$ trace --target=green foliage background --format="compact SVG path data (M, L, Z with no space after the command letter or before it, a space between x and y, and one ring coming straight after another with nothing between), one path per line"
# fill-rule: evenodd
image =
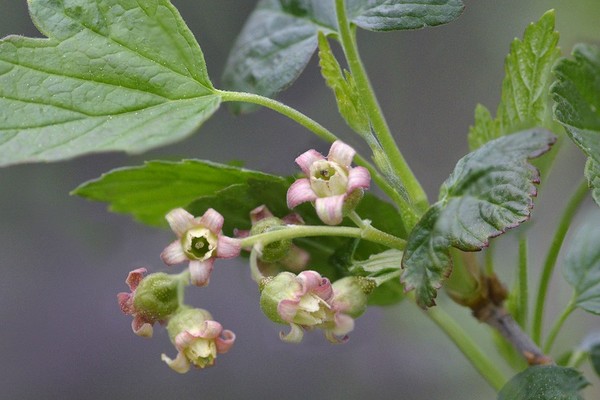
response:
M124 216L107 213L103 205L67 195L80 183L115 167L140 164L146 159L206 158L220 162L243 159L249 168L286 175L297 172L292 159L311 146L325 152L329 147L296 125L266 110L236 119L223 108L196 135L182 143L135 157L113 154L82 157L71 162L15 166L0 171L0 321L0 398L37 399L42 398L85 399L164 398L257 398L432 399L492 399L495 395L442 334L410 304L370 310L360 319L348 345L331 346L318 334L308 335L302 347L279 343L278 329L259 312L257 291L243 262L219 262L208 290L189 290L189 302L208 308L225 327L239 334L233 351L219 358L216 367L179 377L160 362L160 352L175 355L164 331L148 342L132 335L128 318L119 314L115 293L126 290L124 280L128 271L142 265L153 271L164 270L158 255L172 239L170 232L140 226ZM465 13L456 23L423 31L378 34L360 31L359 46L380 100L405 155L432 199L456 162L468 149L466 136L477 102L495 110L499 96L505 55L513 38L521 35L528 23L538 19L547 9L556 8L562 49L567 54L574 43L599 37L600 6L596 0L466 1ZM209 72L218 88L227 53L254 2L232 0L174 1L203 48ZM556 218L555 206L560 206L583 172L584 157L570 145L552 173L552 183L544 188L532 217L533 248L543 251ZM323 85L314 57L305 74L281 98L342 136L348 132L328 88ZM15 33L31 36L39 35L28 19L25 1L0 0L0 36ZM514 240L509 235L499 246L506 254L499 266L508 281L517 256ZM559 349L581 337L585 324L575 316L557 343ZM438 302L449 307L465 326L486 336L485 331L462 310L455 309L442 296ZM571 289L557 283L552 289L553 307L565 305ZM599 396L599 381L591 379L593 386L584 392L589 400ZM533 253L532 260L539 263L541 255Z

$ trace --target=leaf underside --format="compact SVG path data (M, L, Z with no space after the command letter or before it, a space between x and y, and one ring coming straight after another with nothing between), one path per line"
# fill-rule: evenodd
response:
M66 159L87 153L120 150L136 153L179 140L190 134L219 107L220 101L208 77L202 51L177 11L168 0L150 0L142 2L134 0L29 0L31 17L38 28L48 39L10 36L0 40L0 165Z
M557 63L554 69L557 81L551 89L555 101L554 112L555 117L565 128L569 137L584 153L588 158L585 174L592 191L596 203L600 205L600 67L600 47L580 44L573 49L573 60L564 58Z
M582 374L575 369L556 366L534 366L527 369L513 377L502 389L499 393L498 400L584 400L579 392L589 384Z
M335 35L337 28L334 1L312 0L261 0L247 20L230 53L223 76L223 83L226 89L249 92L272 97L292 84L303 71L316 49L318 32ZM464 6L461 0L373 0L348 0L347 7L349 20L364 29L379 31L414 29L444 24L453 21L461 14ZM237 104L232 107L235 112L254 111L256 106L245 104Z
M451 247L466 251L477 251L487 246L489 240L520 224L529 218L536 190L535 183L539 182L538 171L528 163L529 159L537 157L549 150L556 139L550 132L540 129L533 129L495 139L459 160L454 171L441 187L439 202L432 205L415 227L409 236L402 262L404 269L402 279L406 290L415 290L418 304L423 307L433 306L437 291L444 279L451 273L452 263L450 252Z

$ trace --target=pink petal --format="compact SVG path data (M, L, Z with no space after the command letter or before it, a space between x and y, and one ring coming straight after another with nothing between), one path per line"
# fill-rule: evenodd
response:
M136 289L140 282L143 279L143 275L148 271L144 268L139 268L132 271L130 271L126 279L126 283L132 291Z
M151 338L153 334L153 329L152 325L142 318L136 314L132 322L132 329L135 334L141 337Z
M328 161L333 161L343 166L349 166L352 162L352 160L356 152L352 147L346 144L339 140L336 140L332 145L329 152L328 157L327 156Z
M239 238L241 239L246 238L250 236L250 230L241 230L236 228L233 232L235 238Z
M295 316L297 312L298 306L299 301L286 299L281 301L280 301L277 307L277 311L279 315L283 320L287 322L291 322Z
M176 343L180 335L184 336L184 332L188 337L185 338L187 345L191 339L199 338L206 339L214 339L218 337L223 330L222 326L219 322L211 320L206 320L203 324L187 331L180 333L176 338Z
M166 247L163 251L160 256L162 260L166 265L170 266L182 263L188 259L183 250L180 239L177 239Z
M219 213L215 209L209 208L200 219L201 224L215 234L219 234L221 232L224 221L224 217Z
M280 339L285 342L290 343L299 343L302 341L303 335L304 334L302 329L299 325L295 324L291 323L293 324L290 324L291 329L289 333L287 334L282 333L284 332L280 332Z
M327 301L333 297L333 288L328 278L323 277L315 271L310 270L308 271L304 271L299 274L298 278L302 280L304 290L304 293L310 292L316 295L322 299Z
M195 223L193 215L188 212L182 208L178 208L169 212L166 216L166 218L171 228L175 234L179 237L183 236L187 230L193 227Z
M295 161L300 167L305 175L308 176L310 175L310 168L313 163L322 160L326 159L320 153L313 149L311 149L302 154L295 159Z
M337 336L343 336L350 332L354 329L354 319L346 314L336 313L335 318L335 328L331 331Z
M366 168L358 166L350 169L348 178L347 191L348 194L359 188L369 189L370 185L371 177L369 172Z
M125 314L129 315L133 314L134 310L133 305L132 295L133 294L129 293L122 292L117 294L119 304L121 311Z
M182 352L179 352L174 360L171 359L164 354L161 355L161 360L167 363L169 367L179 373L187 373L190 369L190 363L189 361Z
M339 195L337 196L333 196L321 198L316 198L315 208L318 215L322 222L329 225L337 225L341 223L343 219L343 207L345 195Z
M241 242L239 239L231 238L223 235L219 235L216 252L216 258L233 258L239 256L241 249Z
M309 201L313 201L317 199L317 197L310 185L309 179L303 178L295 181L290 187L287 192L287 205L289 209L293 208L302 203Z
M289 214L282 218L283 222L289 225L303 225L306 223L305 222L299 214L294 212Z
M195 260L189 262L189 267L192 285L193 284L200 287L208 286L210 280L210 276L213 269L214 261L213 257L207 260L203 261L199 261Z
M235 334L229 330L223 330L220 337L216 338L215 342L217 349L217 353L225 353L229 351L233 345L236 338Z
M265 205L261 205L250 212L250 218L253 226L256 222L257 222L263 219L272 217L274 216L270 211Z
M177 350L181 352L187 348L195 339L196 341L197 336L188 331L183 331L179 333L178 333L175 338L174 344Z

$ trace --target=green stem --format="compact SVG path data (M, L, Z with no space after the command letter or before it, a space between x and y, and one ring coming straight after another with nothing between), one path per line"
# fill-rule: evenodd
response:
M317 122L299 111L278 101L259 95L250 93L218 90L216 90L224 102L229 101L245 102L260 105L266 107L287 117L314 133L320 138L330 143L339 140L337 136ZM355 160L356 164L367 168L376 184L383 190L386 195L400 207L407 202L389 183L372 164L360 155L356 153Z
M556 338L562 327L567 319L576 308L575 304L574 299L571 299L568 304L559 317L555 322L550 331L546 340L544 347L544 353L548 354L551 350Z
M519 242L519 263L518 267L519 271L518 276L518 299L519 309L517 322L525 329L529 312L528 307L529 294L528 293L528 243L527 236L521 235Z
M417 219L428 208L429 204L425 193L419 182L414 175L396 144L379 105L359 55L354 35L351 31L349 22L347 18L344 0L336 0L336 11L340 34L341 44L351 72L355 80L357 89L381 147L391 165L407 190L409 198L413 206Z
M247 237L241 240L241 247L249 247L259 243L264 245L276 241L303 237L318 236L335 236L359 238L382 244L395 249L403 250L406 244L405 240L396 237L388 234L377 229L368 224L366 228L359 228L339 226L322 226L300 225L289 225L281 227L277 227L267 232Z
M259 283L264 279L264 275L260 272L260 270L258 266L258 251L257 249L253 247L250 254L250 262L251 276L254 281L258 283Z
M492 360L490 360L487 356L474 342L456 321L453 318L438 307L431 308L424 312L454 343L463 354L486 381L498 392L508 380Z
M576 349L571 355L566 365L564 366L572 368L578 368L586 359L589 355L589 352L585 351L586 350Z
M364 220L355 212L357 211L353 211L348 214L348 216L363 232L363 238L386 245L388 247L403 250L405 246L406 242L402 239L395 236L382 231L372 226L370 220Z
M582 181L570 199L566 206L554 236L554 238L547 254L540 279L534 313L532 332L532 338L537 344L541 344L542 329L545 301L550 280L552 276L558 255L565 237L578 208L586 196L588 189L586 181Z

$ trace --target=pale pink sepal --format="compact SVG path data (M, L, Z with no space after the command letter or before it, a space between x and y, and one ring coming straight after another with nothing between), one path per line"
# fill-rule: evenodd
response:
M323 160L325 159L322 154L313 149L312 149L305 152L296 158L295 161L302 170L305 175L308 176L310 175L310 168L313 163L317 161Z
M289 214L282 218L282 220L285 224L292 225L303 225L306 223L303 219L299 214L294 212Z
M256 222L257 222L263 219L272 217L274 216L271 212L266 206L267 205L262 205L257 207L250 212L250 219L253 226Z
M292 322L297 313L298 309L299 302L299 298L294 300L290 299L285 299L280 301L277 306L277 311L279 315L284 321L288 322Z
M151 338L153 335L153 329L152 325L142 318L136 315L132 322L132 329L134 333L138 336L142 337Z
M196 222L192 214L191 214L182 208L178 208L169 212L166 216L166 218L171 228L178 238L184 235L186 231L192 228Z
M241 241L238 239L232 238L222 235L218 237L218 242L216 252L217 252L216 256L219 258L233 258L239 256L241 249Z
M328 278L322 277L317 271L307 270L309 271L304 271L299 274L298 277L302 282L303 286L303 293L308 293L309 292L317 296L326 301L329 301L334 295L332 286Z
M295 181L290 187L287 192L287 205L289 209L293 208L302 203L309 201L313 201L317 199L317 196L312 189L310 183L309 179L303 178Z
M187 373L190 369L190 363L186 356L181 352L179 352L174 360L170 359L169 357L164 354L161 355L161 360L167 363L170 368L177 372L182 374Z
M216 338L215 342L217 349L217 353L225 353L229 351L234 344L236 336L231 330L222 330L220 337Z
M289 333L288 334L284 334L284 332L280 332L280 339L285 342L290 343L299 343L302 341L304 333L303 334L303 329L299 325L292 323L290 325L291 329Z
M317 198L315 202L315 207L317 214L321 220L323 222L328 225L337 225L341 223L343 219L343 206L345 197L345 193L341 195L327 197Z
M177 239L167 246L163 251L160 256L164 263L169 266L179 264L184 262L188 259L184 252L182 247L181 240Z
M214 233L217 234L221 232L224 221L224 217L219 213L215 209L209 208L203 215L200 219L200 224L204 226Z
M129 314L127 315L133 314L134 310L133 303L133 297L131 293L122 292L117 294L119 306L120 306L121 310L124 314Z
M214 261L213 257L203 261L194 260L189 262L190 278L191 282L196 286L203 287L207 286L209 284L210 278L213 269Z
M144 274L147 273L147 269L142 267L143 268L138 268L129 272L125 282L132 291L136 289L142 279Z
M355 190L359 188L365 189L369 189L370 185L371 177L369 172L366 168L358 166L350 169L348 177L347 192L349 194Z
M352 147L346 144L341 141L337 140L331 145L327 160L337 162L338 164L348 167L352 162L352 160L356 152Z

